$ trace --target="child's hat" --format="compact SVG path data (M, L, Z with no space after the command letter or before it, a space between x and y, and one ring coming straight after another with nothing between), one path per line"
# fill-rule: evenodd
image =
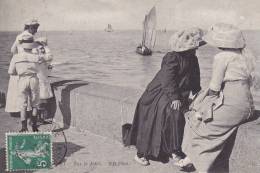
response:
M30 19L25 22L25 25L30 26L35 25L39 26L40 25L37 19L35 18L31 19Z

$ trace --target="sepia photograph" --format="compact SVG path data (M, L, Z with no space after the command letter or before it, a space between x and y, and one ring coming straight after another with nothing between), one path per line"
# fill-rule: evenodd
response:
M133 173L255 173L260 172L260 33L260 0L80 0L0 0L0 173Z

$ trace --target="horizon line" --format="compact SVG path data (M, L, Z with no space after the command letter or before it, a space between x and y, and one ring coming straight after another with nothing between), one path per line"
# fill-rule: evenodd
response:
M76 32L83 31L104 31L105 33L105 30L103 29L89 30L91 29L87 30L74 29L70 30L40 30L37 32L57 32L66 31L71 32L78 31ZM142 29L121 29L115 30L115 28L113 32L118 31L142 31ZM0 32L20 32L24 30L22 30L0 30ZM260 31L260 27L259 29L240 29L243 31ZM179 29L168 29L168 30L166 29L166 31L176 31ZM160 29L155 30L157 31L162 31L166 28L160 28Z

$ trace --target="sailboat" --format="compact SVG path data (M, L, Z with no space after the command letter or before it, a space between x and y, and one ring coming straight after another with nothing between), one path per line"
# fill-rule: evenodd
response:
M108 32L113 32L112 25L110 24L109 23L106 29L105 27L105 31Z
M164 33L168 32L167 31L165 27L162 31Z
M145 17L144 21L143 22L143 34L142 43L136 48L136 52L142 55L151 55L152 53L152 48L154 48L156 39L156 9L154 6Z

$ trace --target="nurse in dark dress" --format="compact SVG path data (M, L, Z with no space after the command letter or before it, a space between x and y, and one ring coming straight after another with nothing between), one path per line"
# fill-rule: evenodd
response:
M171 52L169 52L164 56L161 64L161 68L149 84L139 100L137 104L132 126L125 141L124 140L126 146L135 145L137 149L137 155L135 156L135 160L142 165L149 165L149 158L158 158L162 156L166 158L172 157L180 159L182 155L181 147L185 122L183 112L188 108L188 98L191 91L193 95L201 90L200 83L200 73L198 61L196 54L196 49L200 46L204 44L201 38L203 33L201 29L195 28L188 29L176 32L171 38L170 41Z

